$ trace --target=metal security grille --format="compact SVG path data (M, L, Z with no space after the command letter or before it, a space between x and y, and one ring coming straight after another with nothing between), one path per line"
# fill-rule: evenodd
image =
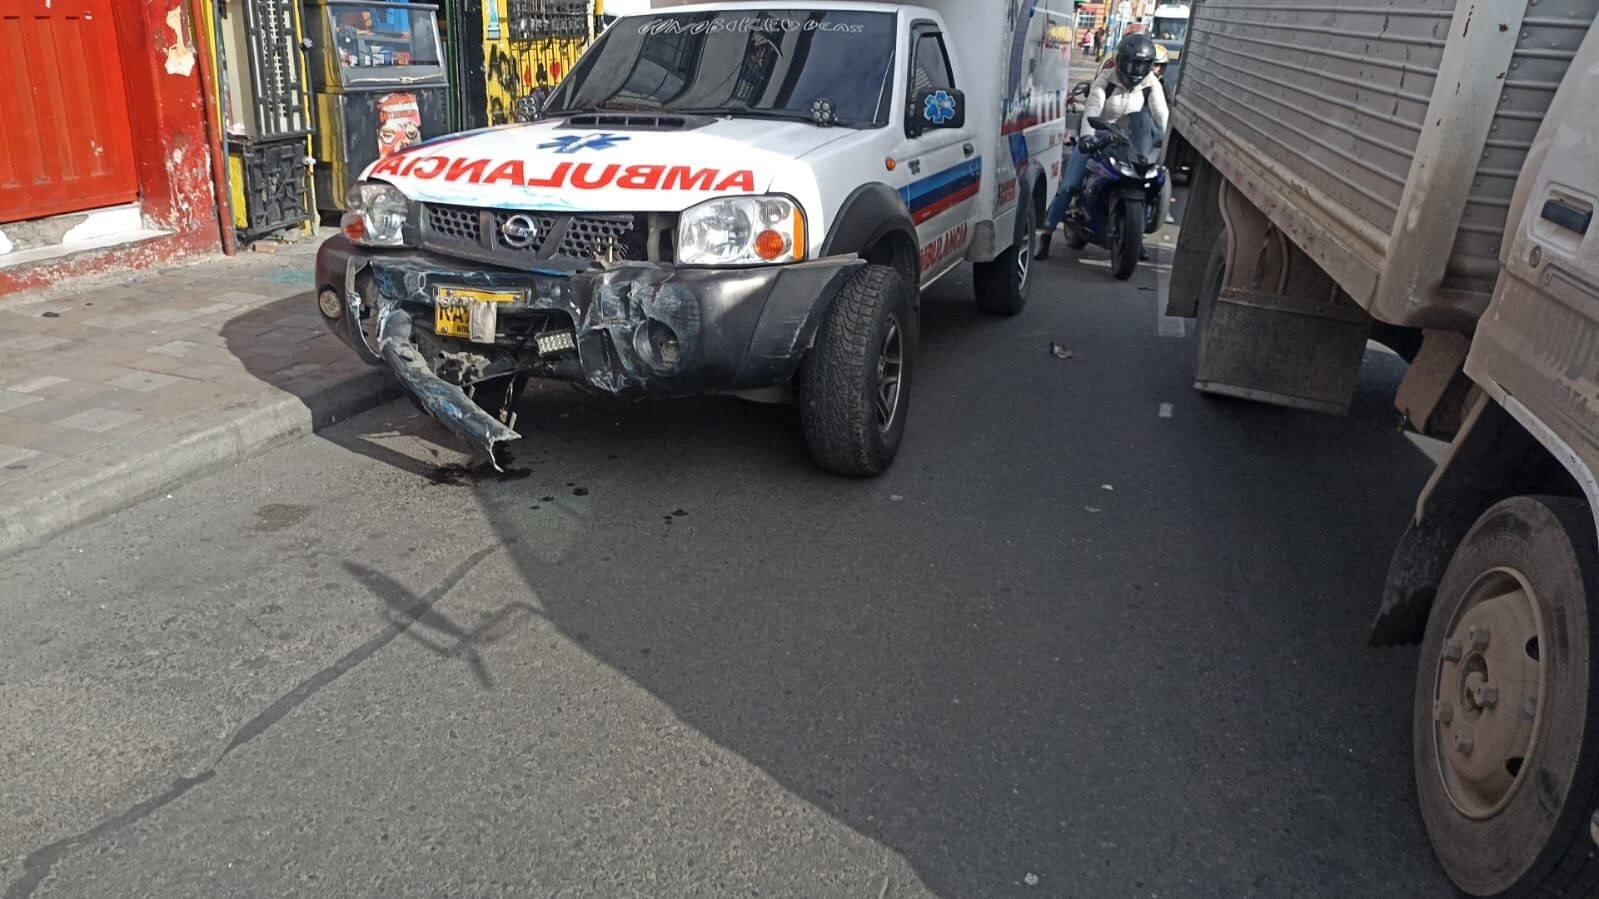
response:
M558 257L587 260L625 261L646 259L645 230L640 228L637 217L630 215L600 216L568 216L431 204L423 209L421 242L425 249L515 266L525 265L534 260ZM529 216L539 234L527 247L516 248L507 243L502 230L509 219L518 215Z
M307 116L305 74L302 68L295 23L294 0L245 0L249 47L248 59L254 91L252 98L258 137L273 137L310 131Z
M588 36L590 4L587 0L509 0L507 7L511 40L521 42L553 39L562 40L584 39Z

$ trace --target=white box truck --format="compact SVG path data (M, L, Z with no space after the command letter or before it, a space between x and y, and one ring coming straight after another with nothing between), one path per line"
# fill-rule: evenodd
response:
M1332 412L1347 408L1368 338L1385 342L1411 361L1395 402L1409 427L1451 440L1391 558L1373 639L1376 645L1421 642L1413 714L1413 758L1421 814L1444 870L1472 896L1599 896L1599 479L1599 240L1591 223L1599 192L1599 33L1593 28L1599 0L1278 0L1272 4L1203 0L1195 4L1172 118L1178 137L1199 156L1174 268L1168 313L1198 317L1195 387L1209 393Z
M380 159L351 191L343 232L322 246L317 262L318 304L331 329L371 364L391 366L417 402L488 456L517 435L510 416L518 384L530 377L567 380L589 390L616 395L721 392L797 401L808 446L819 465L847 475L877 475L892 461L904 430L917 358L919 292L965 260L976 264L976 302L985 312L1015 316L1027 302L1035 227L1058 180L1069 47L1053 40L1047 22L1070 13L1071 0L929 0L925 3L771 1L673 6L619 19L585 53L549 100L544 121L445 137Z

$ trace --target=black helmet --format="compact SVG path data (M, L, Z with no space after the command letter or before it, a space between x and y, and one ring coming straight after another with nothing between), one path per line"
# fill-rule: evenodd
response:
M1156 44L1142 32L1125 36L1118 46L1116 56L1116 69L1124 85L1130 88L1135 87L1152 72L1156 59Z

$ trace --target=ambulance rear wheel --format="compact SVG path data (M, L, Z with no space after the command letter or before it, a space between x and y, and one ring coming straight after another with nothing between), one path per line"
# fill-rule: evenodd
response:
M1031 270L1037 247L1037 240L1033 204L1025 201L1018 203L1018 214L1022 219L1018 226L1023 237L989 263L977 263L974 267L974 282L977 305L980 311L990 315L1014 316L1020 313L1026 305L1031 284Z

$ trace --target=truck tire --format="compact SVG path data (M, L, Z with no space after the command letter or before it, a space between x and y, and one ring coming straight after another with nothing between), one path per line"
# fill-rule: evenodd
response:
M812 458L822 468L841 475L874 477L886 470L896 455L904 433L917 332L910 287L895 268L870 264L856 273L837 295L801 368L800 397L802 427Z
M1037 244L1033 204L1024 198L1018 205L1018 214L1024 218L1018 226L1023 238L990 262L974 264L974 282L976 299L979 310L990 315L1014 316L1020 313L1026 305L1031 284L1031 270Z
M1599 798L1599 641L1599 557L1591 513L1583 501L1561 497L1515 497L1498 503L1481 516L1455 552L1440 585L1421 648L1414 707L1413 750L1417 790L1423 820L1441 864L1460 889L1475 897L1599 895L1599 849L1595 843L1595 805Z
M1136 270L1142 248L1145 220L1145 205L1143 201L1130 199L1121 202L1112 226L1110 248L1114 277L1119 280L1128 280Z

